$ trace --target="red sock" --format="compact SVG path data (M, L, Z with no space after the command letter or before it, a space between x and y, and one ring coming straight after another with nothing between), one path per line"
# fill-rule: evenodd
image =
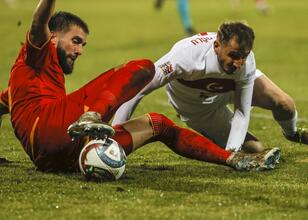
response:
M115 131L115 135L111 138L117 141L123 148L127 156L132 152L133 148L133 143L132 138L130 133L124 129L122 125L117 125L113 127Z
M155 137L150 140L151 142L156 141L160 141L167 145L173 151L182 156L193 159L209 162L219 164L226 164L226 161L231 154L231 152L226 151L205 137L191 130L179 127L173 122L162 114L153 113L149 113L150 118L154 129Z

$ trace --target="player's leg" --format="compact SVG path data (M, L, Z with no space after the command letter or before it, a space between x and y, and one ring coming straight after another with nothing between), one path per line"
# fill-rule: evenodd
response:
M160 10L162 7L165 0L155 0L154 4L154 8L158 10Z
M181 21L187 34L189 35L193 35L196 34L196 33L192 25L192 23L189 10L189 4L188 0L177 0L177 5Z
M103 121L108 122L114 114L117 109L125 102L129 100L133 97L147 84L151 81L154 75L154 66L152 62L148 60L138 60L134 61L131 61L126 64L116 68L114 68L102 74L98 77L87 84L77 91L69 95L68 94L68 99L75 100L80 103L83 103L85 111L94 111L99 112L102 116Z
M270 9L268 4L266 0L255 0L256 9L261 12L261 13L266 14L268 13Z
M149 114L129 121L121 125L114 126L116 132L113 138L122 145L127 155L148 143L156 141L160 141L167 145L171 150L180 155L188 158L219 164L230 166L239 170L250 170L273 169L280 157L279 148L267 150L261 153L253 154L247 154L240 152L233 153L226 151L205 137L191 130L180 127L163 115L155 113L149 113Z
M274 83L270 79L264 75L260 75L255 81L252 105L271 110L274 118L278 123L282 129L284 134L286 138L292 141L301 143L308 144L308 133L297 128L297 114L295 104L293 100L289 95L284 92Z

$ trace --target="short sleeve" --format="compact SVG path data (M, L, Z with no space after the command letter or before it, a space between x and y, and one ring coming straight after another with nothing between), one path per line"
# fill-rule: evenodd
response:
M24 46L24 56L23 58L26 64L38 71L40 71L41 70L43 66L47 66L49 64L50 56L52 56L50 52L51 50L55 49L54 45L52 44L50 39L39 48L40 47L37 47L31 43L29 37L29 33L27 33L27 36L26 43Z

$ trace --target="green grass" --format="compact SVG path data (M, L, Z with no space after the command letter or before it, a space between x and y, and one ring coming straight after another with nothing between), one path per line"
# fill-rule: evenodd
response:
M224 167L182 158L159 143L148 145L129 157L125 174L119 181L102 183L86 182L80 174L48 174L37 172L15 137L8 116L5 115L0 133L0 156L7 158L11 163L0 164L0 219L163 219L302 219L308 219L308 147L285 141L278 126L272 119L265 118L271 116L270 112L254 108L250 128L267 146L279 146L282 150L282 160L280 165L272 172L248 173L240 173ZM176 9L175 1L167 1L162 11L158 12L153 10L153 1L137 0L119 0L115 1L99 0L78 0L70 1L58 1L57 9L72 11L87 20L91 29L88 46L82 57L78 61L73 75L67 78L67 87L69 92L78 88L101 72L132 59L145 57L155 60L168 51L173 44L184 36ZM307 72L308 31L306 26L308 18L308 0L270 0L272 11L268 16L263 16L254 9L253 1L243 1L236 9L232 9L229 0L206 1L202 0L190 1L193 20L197 29L201 31L215 31L222 21L231 19L246 20L254 27L257 36L254 50L258 65L267 75L294 98L303 124L308 123ZM10 70L31 20L32 13L37 1L18 0L17 8L9 8L4 5L4 1L0 1L0 33L1 37L0 64L0 88L6 88ZM136 111L135 116L151 111L162 112L179 124L183 125L176 117L173 110L167 103L163 88L145 98ZM17 26L19 20L21 25Z

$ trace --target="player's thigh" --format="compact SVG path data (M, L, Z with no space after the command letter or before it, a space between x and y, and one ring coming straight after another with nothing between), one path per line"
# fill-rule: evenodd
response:
M78 120L80 116L84 113L84 109L82 104L69 99L70 98L66 98L57 101L44 107L40 114L38 123L36 131L36 138L35 146L39 152L37 153L42 157L49 155L55 155L59 154L67 156L80 149L75 149L77 141L73 143L67 132L69 125Z
M230 121L232 118L233 114L231 110L226 106L220 106L222 107L218 108L214 111L191 118L187 121L186 122L187 125L213 141L217 144L222 147L225 147L228 139L231 126Z
M87 84L75 92L68 94L70 98L83 103L85 109L98 112L101 114L104 121L109 121L113 115L120 105L129 100L137 94L146 84L150 82L154 74L154 67L152 62L148 60L144 59L140 60L131 61L126 64L119 67L114 68L102 74L98 77Z
M271 110L280 103L283 102L291 103L294 101L284 92L273 82L265 75L261 75L261 76L255 79L254 86L253 96L252 101L252 105Z

